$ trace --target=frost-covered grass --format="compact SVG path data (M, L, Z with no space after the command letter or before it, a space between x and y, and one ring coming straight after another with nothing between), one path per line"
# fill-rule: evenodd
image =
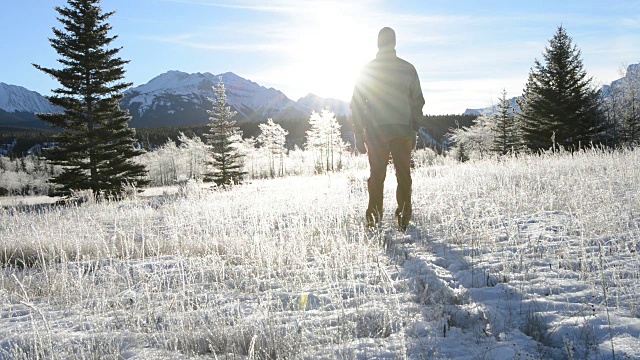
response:
M364 359L369 358L462 359L635 358L640 357L640 244L640 152L591 152L425 166L414 170L414 223L405 234L395 231L392 219L395 179L391 169L386 188L386 223L379 231L367 232L362 224L366 195L366 170L353 170L337 174L256 181L229 191L213 191L191 183L177 192L132 198L118 202L87 203L68 208L8 209L0 213L2 275L0 279L0 359L206 358L257 359Z

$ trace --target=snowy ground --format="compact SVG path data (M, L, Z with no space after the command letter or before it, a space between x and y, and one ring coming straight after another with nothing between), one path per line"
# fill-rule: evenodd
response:
M0 216L1 258L5 264L0 279L0 359L67 358L88 359L178 359L182 358L281 359L640 359L640 152L593 153L423 167L414 172L415 221L405 234L392 227L392 205L388 205L386 223L379 231L366 232L361 220L366 197L366 173L354 172L323 176L257 181L230 191L207 191L195 185L116 203L83 204L72 208L1 211ZM395 180L390 170L385 204L393 204Z

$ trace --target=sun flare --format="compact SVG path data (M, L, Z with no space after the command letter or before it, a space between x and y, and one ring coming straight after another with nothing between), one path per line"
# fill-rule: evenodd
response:
M291 60L288 64L284 81L298 85L319 96L349 100L353 89L353 85L362 66L375 55L375 33L360 19L323 8L314 12L307 23L300 27L293 38L293 45L291 49Z

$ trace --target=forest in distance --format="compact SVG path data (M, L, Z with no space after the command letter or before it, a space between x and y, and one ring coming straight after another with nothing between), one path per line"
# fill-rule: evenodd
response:
M7 144L16 139L16 145L8 156L19 158L28 155L28 150L37 145L53 141L56 130L8 127L0 126L0 144ZM136 128L137 142L147 150L151 150L165 144L170 140L180 144L179 137L181 133L191 137L196 135L202 138L208 130L207 124L197 126L163 127ZM425 115L420 126L435 139L442 142L452 129L471 126L477 115ZM302 147L305 141L306 133L310 127L308 119L294 120L273 120L288 132L287 139L287 147L291 149L295 146ZM243 134L243 138L256 137L259 133L259 122L240 121L237 124ZM343 138L347 138L346 133L350 131L349 118L342 116L336 116L343 133Z

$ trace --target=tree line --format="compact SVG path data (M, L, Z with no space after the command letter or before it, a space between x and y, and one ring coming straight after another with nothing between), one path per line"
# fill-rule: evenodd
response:
M53 141L53 139L55 132L51 130L23 129L9 128L0 128L0 144L11 144L11 148L7 150L6 156L12 159L26 156L32 148L45 143ZM15 146L13 143L15 141Z

